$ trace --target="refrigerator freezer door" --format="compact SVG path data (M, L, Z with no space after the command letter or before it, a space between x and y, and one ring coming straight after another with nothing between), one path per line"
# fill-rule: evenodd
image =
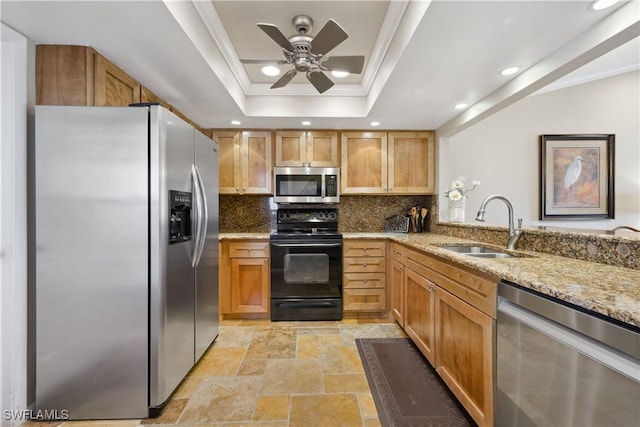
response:
M164 403L194 364L194 270L191 265L192 253L196 239L169 244L169 189L191 193L191 169L193 158L194 131L192 127L171 112L159 106L152 106L150 110L150 164L151 230L150 251L151 255L150 308L150 407L158 407ZM197 218L191 217L192 227Z
M138 418L147 416L148 406L148 178L147 109L36 106L35 182L36 264L36 405L38 410L68 410L71 419Z
M218 144L196 131L195 135L195 164L199 173L207 205L203 211L207 212L207 220L203 251L196 269L195 334L195 359L198 360L218 335L218 318L219 314L218 303L218 188Z

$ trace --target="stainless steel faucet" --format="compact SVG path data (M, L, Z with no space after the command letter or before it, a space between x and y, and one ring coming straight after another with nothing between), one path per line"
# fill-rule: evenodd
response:
M518 228L514 229L514 222L513 207L509 200L504 196L495 194L489 196L483 201L475 218L478 221L484 222L485 220L486 205L492 200L497 199L503 201L506 205L508 209L509 229L509 237L507 245L507 249L515 249L516 245L522 234L522 218L518 219Z

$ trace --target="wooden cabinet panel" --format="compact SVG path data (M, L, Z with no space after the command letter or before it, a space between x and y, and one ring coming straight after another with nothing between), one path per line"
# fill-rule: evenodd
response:
M247 131L242 133L242 145L241 150L243 187L242 194L272 194L271 133L266 131Z
M372 240L346 240L343 245L344 257L363 257L367 256L380 257L385 257L385 252L386 244L384 241Z
M226 131L212 130L212 138L218 142L219 158L219 194L240 194L240 189L241 178L240 171L240 146L241 132L237 131Z
M230 306L233 313L267 313L269 310L269 270L268 261L263 258L231 258L231 302Z
M395 259L393 259L390 264L389 277L388 281L390 289L390 308L391 314L401 327L405 328L405 289L404 284L405 268L402 262Z
M220 292L220 313L223 317L243 314L262 315L268 315L270 308L270 280L269 257L269 242L261 240L240 240L238 241L221 241L220 246L219 288Z
M385 307L385 288L373 288L371 289L344 289L343 294L343 309L346 311L382 311Z
M390 193L399 194L432 194L435 190L435 145L433 132L388 132L388 184Z
M138 82L105 58L98 54L95 54L95 73L94 77L95 103L96 106L126 106L132 103L136 103L140 102L140 85Z
M275 166L288 166L292 167L301 166L306 166L307 158L306 151L307 147L306 138L306 132L302 131L276 131L275 154Z
M386 132L343 132L342 137L341 150L342 154L341 167L341 193L346 194L385 194L387 190L387 136Z
M275 143L275 166L281 166L298 167L302 166L311 167L338 167L338 153L337 132L327 132L315 131L311 132L299 131L277 131Z
M229 256L232 258L269 258L269 242L261 241L243 241L241 242L231 242L229 245Z
M338 137L337 132L321 131L311 131L306 134L307 152L307 160L309 166L318 167L339 167L338 154Z
M345 240L343 244L343 308L345 312L380 312L386 310L386 242L377 240Z
M84 46L54 45L36 45L36 105L93 105L93 85L92 78L94 70L93 56L94 52L91 48Z
M361 272L374 273L376 272L381 273L385 272L385 257L345 257L343 260L343 273L350 273Z
M404 277L406 301L405 322L405 331L413 340L416 345L430 362L436 367L435 353L434 352L435 342L436 312L435 314L436 294L436 286L423 277L406 267Z
M438 289L436 301L436 316L438 320L436 328L436 370L465 407L477 423L482 426L493 426L493 365L494 319L481 312L442 289Z
M343 288L384 288L385 284L385 272L381 273L348 273L344 274L343 283Z

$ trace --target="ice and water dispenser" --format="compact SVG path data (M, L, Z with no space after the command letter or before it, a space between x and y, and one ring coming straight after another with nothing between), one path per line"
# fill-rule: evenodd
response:
M169 243L174 243L191 240L192 235L191 226L192 194L189 192L170 190L169 195L170 218L169 219Z

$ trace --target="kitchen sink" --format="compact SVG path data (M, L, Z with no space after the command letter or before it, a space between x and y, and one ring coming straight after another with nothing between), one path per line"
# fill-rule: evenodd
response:
M482 246L459 246L441 246L441 248L465 255L481 258L492 258L496 259L511 258L512 255L493 249Z

